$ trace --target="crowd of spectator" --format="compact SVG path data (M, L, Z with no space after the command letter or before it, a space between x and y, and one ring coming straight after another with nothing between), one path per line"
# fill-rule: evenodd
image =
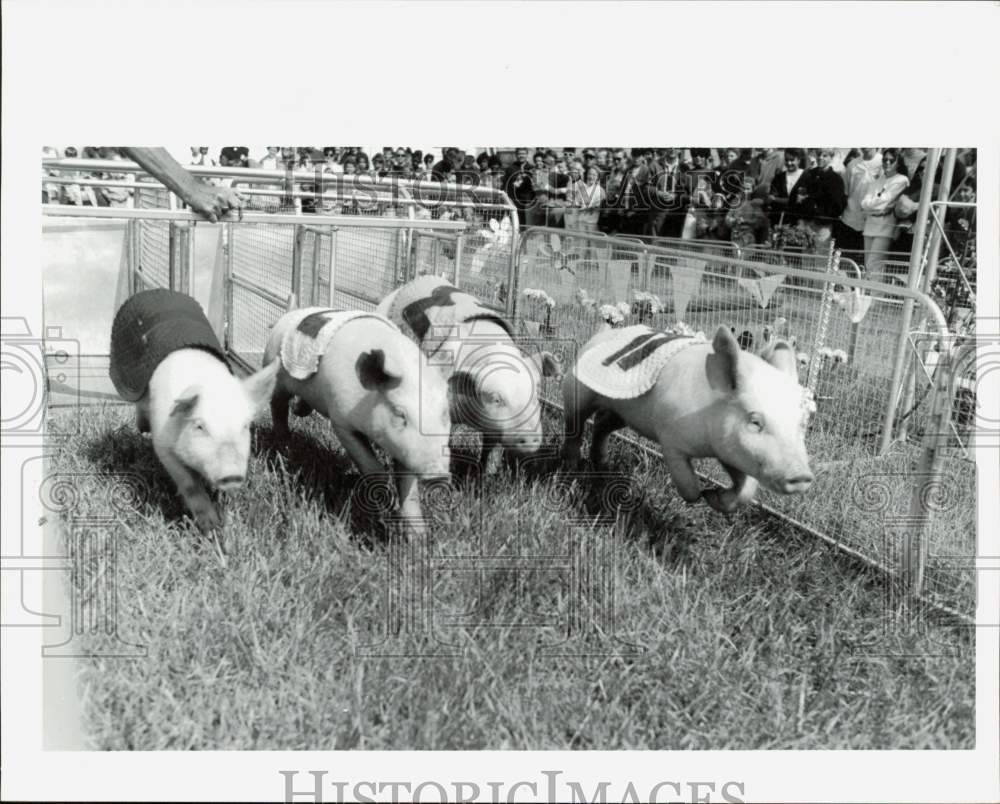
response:
M780 149L774 148L551 148L481 149L475 154L456 147L444 148L440 156L404 147L387 147L370 155L358 147L269 147L255 155L246 147L223 147L215 160L207 147L192 146L188 165L309 171L313 175L352 175L483 186L505 191L515 206L521 226L541 226L656 238L709 239L769 245L792 240L790 231L822 245L832 237L840 248L863 254L869 276L880 277L883 257L890 252L908 252L912 241L912 226L928 160L925 148ZM116 206L129 204L129 189L43 184L43 200L58 196L62 203ZM960 150L952 180L953 200L975 200L976 150ZM960 235L972 233L974 214L960 209L949 212L949 227ZM85 147L83 157L120 158L116 148ZM331 206L302 200L302 211L327 211ZM315 185L297 181L296 190L309 192ZM93 174L98 178L126 178L126 174ZM77 156L76 148L66 148L62 156ZM942 159L933 182L941 181ZM59 155L56 149L47 149L47 155Z

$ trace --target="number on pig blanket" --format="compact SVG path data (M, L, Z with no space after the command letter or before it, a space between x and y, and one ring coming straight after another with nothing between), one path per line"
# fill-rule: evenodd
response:
M431 296L416 300L403 308L402 317L418 338L422 341L432 325L426 311L437 306L453 306L457 303L453 299L453 293L461 292L456 288L449 285L440 285L432 292Z
M649 332L638 336L620 349L607 357L602 361L602 365L607 367L614 363L623 371L627 371L637 366L649 357L661 347L672 341L687 336L675 335L668 335L656 332Z

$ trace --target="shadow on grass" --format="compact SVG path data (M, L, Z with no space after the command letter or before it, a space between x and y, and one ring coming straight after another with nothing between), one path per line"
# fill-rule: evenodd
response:
M170 478L154 452L151 438L140 433L131 425L119 425L111 429L101 432L83 443L81 453L96 469L99 474L109 477L124 475L132 475L142 479L144 486L141 496L147 504L160 513L167 523L178 523L187 516L187 512Z
M306 495L320 501L327 512L341 522L358 544L369 548L390 540L395 532L386 515L390 513L395 494L387 492L390 470L387 465L385 476L367 481L360 475L352 459L345 452L332 449L307 433L292 429L288 438L278 438L270 425L257 425L254 430L253 452L263 459L271 472L289 474ZM359 505L359 496L365 499Z

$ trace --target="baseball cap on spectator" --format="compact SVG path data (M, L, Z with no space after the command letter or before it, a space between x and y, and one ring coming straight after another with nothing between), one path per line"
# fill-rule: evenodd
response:
M710 149L706 148L690 148L690 153L692 158L699 157L708 158L710 155Z

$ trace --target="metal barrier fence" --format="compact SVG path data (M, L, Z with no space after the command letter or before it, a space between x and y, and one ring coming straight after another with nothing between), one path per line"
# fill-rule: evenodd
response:
M553 346L585 343L607 318L626 324L644 322L662 330L680 321L710 337L719 325L732 326L752 349L760 345L763 327L776 325L796 338L802 382L813 388L818 408L809 425L807 444L818 478L805 497L782 497L762 491L760 499L772 511L894 575L901 575L941 604L971 617L976 599L972 570L936 560L942 556L975 556L975 470L961 447L952 408L952 346L941 311L924 293L860 279L855 265L841 271L832 252L821 270L665 248L633 240L530 227L522 233L517 296L518 319L551 340ZM897 411L899 389L890 386L905 299L911 299L933 330L908 333L906 359L920 366L922 379L918 403L911 411ZM886 454L879 454L879 436L890 412L909 421L909 442L894 442ZM906 516L909 530L886 531L885 522ZM548 381L545 397L558 407L559 387ZM525 290L544 290L555 307L531 294L526 298ZM941 496L928 508L928 495L947 495L947 514L941 508ZM703 466L709 477L722 478L710 461ZM922 475L910 468L914 461L927 468Z
M210 181L227 181L245 198L247 210L294 214L307 213L435 221L448 224L437 231L456 231L450 222L461 221L466 247L458 254L453 246L429 237L415 238L409 233L400 236L398 244L382 243L375 256L399 259L399 276L413 276L429 270L445 275L465 277L468 285L493 305L504 306L516 267L518 220L515 207L505 193L489 186L418 181L328 173L320 169L291 171L201 166L187 166L189 172ZM167 286L172 232L169 222L144 220L136 225L136 257L145 281L138 287L152 283ZM266 226L253 231L234 230L243 269L254 275L275 256L288 252L287 235ZM50 173L144 174L141 168L130 161L81 159L43 159L43 182L59 182ZM135 193L135 208L173 209L174 197L158 184ZM358 264L356 281L341 285L344 294L356 293L366 278L360 262L366 255L366 246L352 242L348 235L342 247L348 259ZM116 186L114 181L101 179L91 183L104 186ZM175 248L191 248L188 242L179 242Z

